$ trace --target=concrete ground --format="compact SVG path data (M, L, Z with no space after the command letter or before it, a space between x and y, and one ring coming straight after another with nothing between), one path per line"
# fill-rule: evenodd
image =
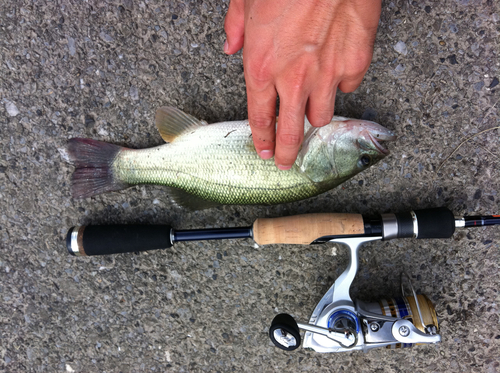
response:
M168 104L211 122L246 118L246 100L241 53L227 57L222 51L225 35L222 27L228 1L87 0L83 1L6 0L0 3L0 239L0 372L302 372L500 372L499 283L499 227L464 230L445 240L398 240L368 244L360 251L361 268L350 293L368 301L399 294L399 273L404 270L411 274L415 287L434 301L440 320L443 343L398 350L374 350L368 353L319 354L301 349L287 354L272 345L266 333L274 315L284 311L305 322L324 293L346 266L346 252L328 245L255 247L250 240L182 243L167 251L99 257L77 258L68 256L63 242L68 228L77 224L136 223L165 223L180 229L250 225L256 218L315 212L376 213L447 205L457 215L499 213L499 130L484 131L499 125L499 8L494 0L384 1L373 61L360 88L352 94L339 94L336 105L337 115L371 118L398 133L387 158L336 189L310 200L271 207L229 206L194 212L174 207L163 187L143 186L78 201L70 196L71 165L65 158L65 144L70 137L88 137L137 148L149 147L163 143L154 126L155 109ZM475 135L467 142L438 169L463 139Z

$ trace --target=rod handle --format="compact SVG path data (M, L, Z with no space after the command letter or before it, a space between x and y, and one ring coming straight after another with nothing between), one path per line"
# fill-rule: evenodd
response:
M253 225L253 237L256 243L260 245L273 244L309 244L319 238L324 236L341 235L361 235L365 233L363 219L362 214L333 213L313 213L309 214L275 218L260 218L255 221Z
M70 228L66 237L66 244L69 254L77 256L86 256L105 255L121 253L126 253L168 248L172 246L171 237L171 227L166 225L111 225L95 226L89 225Z
M434 208L397 213L382 214L383 228L383 234L384 240L399 238L408 238L415 237L419 239L438 238L451 238L455 230L455 218L452 212L448 209L444 207Z
M453 236L455 229L455 218L453 213L446 207L441 207L439 208L435 208L420 210L416 210L415 212L418 223L418 239L434 238L449 238Z

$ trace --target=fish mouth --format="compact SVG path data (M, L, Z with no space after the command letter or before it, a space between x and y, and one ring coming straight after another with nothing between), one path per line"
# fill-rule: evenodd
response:
M397 138L395 134L390 131L386 129L383 130L385 131L378 131L380 130L372 131L368 130L367 132L370 139L377 150L381 153L385 155L387 155L391 152L383 146L380 142L383 141L393 141Z

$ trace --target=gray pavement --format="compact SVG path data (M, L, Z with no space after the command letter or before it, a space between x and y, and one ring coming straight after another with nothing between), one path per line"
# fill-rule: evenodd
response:
M446 206L458 214L499 213L499 131L479 132L499 125L499 8L495 0L384 1L372 65L358 91L337 96L336 111L338 115L371 118L396 132L399 138L384 161L330 192L310 200L273 207L228 206L195 212L175 207L162 187L142 186L84 200L74 200L69 192L72 167L65 158L65 142L72 137L89 137L140 149L163 143L153 124L156 107L170 104L209 122L246 118L246 100L241 55L223 55L225 1L134 1L130 0L72 1L2 1L0 5L0 250L0 371L5 372L349 372L500 372L499 228L465 230L446 240L398 240L368 244L361 251L361 269L352 288L352 294L368 301L399 294L399 272L409 271L418 290L432 298L439 316L443 341L437 345L404 349L324 355L300 349L290 354L274 348L266 334L274 315L284 311L305 322L319 300L346 265L346 253L329 245L255 247L250 240L178 244L169 251L76 259L67 255L63 240L68 227L79 224L130 223L165 223L181 229L248 225L258 218L313 212L344 212L371 213ZM439 166L466 137L476 134L438 170Z

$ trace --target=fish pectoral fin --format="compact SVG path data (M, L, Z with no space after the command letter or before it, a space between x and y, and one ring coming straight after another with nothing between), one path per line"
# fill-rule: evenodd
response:
M215 207L221 206L221 204L213 201L207 200L197 196L188 193L183 190L172 187L168 187L167 189L170 197L177 206L188 209L192 211L202 210Z
M156 125L163 139L167 142L172 142L183 133L187 131L208 124L176 108L170 107L162 107L157 110L155 119Z

